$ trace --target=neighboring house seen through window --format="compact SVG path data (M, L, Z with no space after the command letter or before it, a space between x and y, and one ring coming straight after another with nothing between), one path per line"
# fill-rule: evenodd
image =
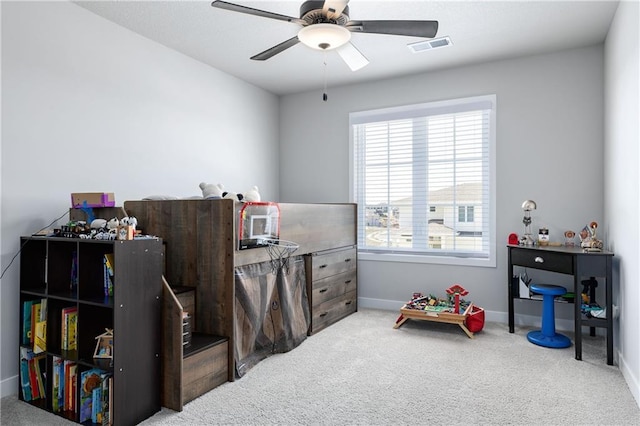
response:
M458 221L461 222L474 222L474 206L472 205L470 206L458 206Z
M358 204L358 249L360 258L386 260L419 261L495 266L495 175L494 170L495 144L495 95L484 96L354 113L350 114L352 156L353 160L351 172L353 201Z

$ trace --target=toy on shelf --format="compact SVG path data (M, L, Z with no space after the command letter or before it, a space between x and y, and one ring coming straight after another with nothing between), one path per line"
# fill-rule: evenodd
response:
M571 230L568 230L564 232L565 242L565 246L570 247L576 246L575 245L574 239L575 235L575 232Z
M522 204L522 208L524 212L523 222L524 226L524 234L521 238L520 245L529 246L535 245L535 242L531 234L531 225L532 221L530 213L533 209L534 211L537 207L535 201L531 200L525 200Z
M202 197L205 199L218 199L222 198L227 199L232 199L237 202L261 202L261 197L258 186L251 187L245 194L228 191L226 191L223 183L213 184L202 182L198 185L202 192Z
M579 235L581 242L581 246L585 251L592 252L598 252L602 251L603 247L603 242L596 237L596 231L598 226L598 222L593 221L587 225L580 231Z
M95 337L97 341L93 357L96 358L106 358L113 359L113 329L106 328L105 332Z

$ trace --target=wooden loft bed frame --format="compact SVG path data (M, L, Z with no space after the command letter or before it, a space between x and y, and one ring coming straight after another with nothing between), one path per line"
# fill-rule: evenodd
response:
M191 315L193 330L201 333L228 338L227 371L227 381L235 380L234 349L237 337L234 330L235 313L235 267L271 261L266 248L237 249L237 218L243 205L228 199L197 199L189 200L125 201L124 210L127 215L136 217L140 228L144 234L155 235L162 238L165 245L165 279L172 287L193 288L195 308ZM280 239L292 241L300 245L293 256L303 255L343 247L356 246L356 204L311 204L279 203L280 217ZM163 359L175 364L165 368L164 379L163 405L179 411L184 403L220 384L219 377L212 378L208 385L197 384L198 391L188 390L185 381L187 367L178 364L181 347L177 342L163 345ZM174 301L175 306L167 308L173 318L177 318L182 305L173 297L165 297L165 303ZM179 329L175 323L166 328ZM165 335L165 343L171 336Z

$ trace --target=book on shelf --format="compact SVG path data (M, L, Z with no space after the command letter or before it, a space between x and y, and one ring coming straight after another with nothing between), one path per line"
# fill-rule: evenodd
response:
M62 377L63 379L64 373L61 369L63 365L63 360L59 357L54 355L52 358L52 389L51 396L52 412L57 413L62 409L60 396L62 391L63 385Z
M31 336L30 340L32 344L35 340L35 331L36 323L40 320L41 304L41 300L34 300L31 305L31 316L30 323L31 331L30 329Z
M44 374L43 376L44 365L40 365L46 361L46 355L35 355L29 348L29 352L26 356L28 359L27 363L29 378L29 385L31 393L31 399L34 400L46 397L45 396L44 384Z
M114 274L115 269L114 268L114 257L113 253L106 253L103 258L104 272L104 296L113 296Z
M71 274L70 281L70 290L73 292L77 291L78 281L78 256L77 251L73 251L72 256Z
M27 347L21 346L20 349L20 379L23 398L24 401L31 401L33 397L31 390L29 363L33 357L33 353L31 349Z
M46 396L45 386L46 372L46 354L36 356L33 360L36 376L36 380L38 388L38 392L41 398L45 398Z
M64 410L65 398L65 388L66 384L65 369L65 360L62 361L59 367L60 382L60 386L58 392L57 399L58 397L58 403L60 410Z
M77 331L78 315L77 310L70 312L68 319L68 325L67 329L68 335L68 350L77 350Z
M45 321L40 321L36 323L35 329L36 333L34 341L34 353L38 354L46 351L46 327L47 323L45 319Z
M76 393L76 387L77 365L75 362L68 360L64 360L64 402L63 407L64 411L71 411L75 412L77 396Z
M88 420L92 420L92 415L94 414L94 404L98 406L95 409L97 410L101 404L101 398L94 402L94 390L101 389L101 375L104 371L94 368L81 372L80 377L80 417L79 419L80 423L84 422Z
M78 365L74 363L70 368L69 382L70 386L70 409L72 412L76 412L77 406L78 396L77 392L78 376Z
M73 306L74 307L67 307L62 309L61 314L62 316L61 321L61 350L73 350L77 349L77 307Z
M34 302L30 300L28 300L23 302L23 318L22 341L22 345L29 345L33 343L31 331L31 321L32 311L31 307Z
M93 389L92 394L91 417L92 423L102 424L102 404L101 406L102 398L102 393L101 395L102 390L101 386L97 386L97 387Z
M33 350L35 354L41 353L46 351L46 330L47 308L47 299L45 298L32 303L32 315L31 320L32 336Z
M106 426L111 425L111 399L112 375L106 372L101 375L102 383L102 391L101 412L102 420L101 425Z

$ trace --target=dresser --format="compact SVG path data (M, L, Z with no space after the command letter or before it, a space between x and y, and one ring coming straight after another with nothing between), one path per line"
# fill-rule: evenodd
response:
M309 334L314 334L357 310L357 255L355 245L310 253L305 256L305 267L307 278L307 292L309 300L311 319Z

